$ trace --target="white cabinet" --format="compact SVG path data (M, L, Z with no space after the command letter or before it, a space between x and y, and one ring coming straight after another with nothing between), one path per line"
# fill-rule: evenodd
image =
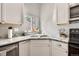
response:
M22 18L22 14L23 10L22 12L23 6L23 4L21 3L2 3L2 21L3 23L16 24L21 24Z
M49 56L50 54L50 49L49 40L31 40L30 43L30 56Z
M52 56L68 56L68 44L56 41L52 41Z
M19 56L28 56L29 54L29 41L22 41L24 42L20 42L19 45Z
M69 12L70 14L69 9L69 4L67 3L58 3L56 4L57 8L57 24L68 24L69 22L69 16L70 18Z

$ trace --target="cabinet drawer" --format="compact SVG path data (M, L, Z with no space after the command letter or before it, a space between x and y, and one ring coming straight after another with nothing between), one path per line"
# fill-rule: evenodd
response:
M32 40L29 42L34 43L49 43L49 40Z
M41 44L37 43L39 44L31 44L31 46L38 47L49 47L51 45L47 44L43 44L39 43Z
M38 47L43 46L49 46L49 40L31 40L30 44L32 45L30 46L40 46Z

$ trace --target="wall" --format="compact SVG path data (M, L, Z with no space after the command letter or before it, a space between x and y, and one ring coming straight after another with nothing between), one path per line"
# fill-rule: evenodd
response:
M17 25L7 24L0 24L0 39L2 37L6 37L8 32L8 27L12 26L13 28L17 27Z
M40 13L41 18L40 16L41 22L41 29L43 34L46 34L51 37L58 39L59 37L58 26L57 28L56 21L56 17L57 19L56 14L56 8L54 3L51 4L51 3L48 4L47 2L46 4L42 4L41 9L41 15Z

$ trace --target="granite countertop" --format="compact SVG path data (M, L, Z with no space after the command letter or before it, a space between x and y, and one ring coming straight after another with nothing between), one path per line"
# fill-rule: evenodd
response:
M57 41L62 42L64 42L56 39L57 38L45 37L41 37L37 36L39 37L27 36L21 36L19 37L15 37L11 39L0 39L0 46L2 46L14 43L26 40L44 40L42 39L47 40L48 39ZM66 43L67 43L67 42L66 41Z
M49 37L41 37L43 38L37 37L25 36L21 36L19 37L15 37L11 39L0 39L0 46L2 46L10 44L17 42L23 41L26 40L31 40L29 39L33 40L31 39L35 40L39 38L40 39L46 39L47 41L48 38L52 39Z

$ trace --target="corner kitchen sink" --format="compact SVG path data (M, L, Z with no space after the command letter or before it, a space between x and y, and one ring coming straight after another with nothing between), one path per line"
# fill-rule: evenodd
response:
M38 34L36 35L32 35L29 37L34 37L41 38L45 37L43 38L48 37L48 35Z
M48 37L48 35L42 35L39 37Z

